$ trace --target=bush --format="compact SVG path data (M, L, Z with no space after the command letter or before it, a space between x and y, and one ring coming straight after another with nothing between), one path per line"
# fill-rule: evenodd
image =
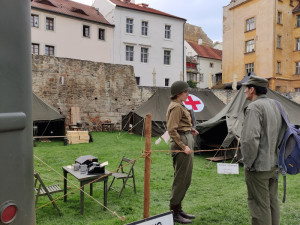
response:
M194 88L198 87L197 86L197 82L191 80L187 81L187 82L189 86L189 87Z

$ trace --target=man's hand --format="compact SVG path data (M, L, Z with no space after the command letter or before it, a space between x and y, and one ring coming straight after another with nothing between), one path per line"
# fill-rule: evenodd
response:
M191 132L193 136L196 136L200 133L198 131L193 128L191 128Z
M184 150L184 153L188 155L192 153L192 151L187 145Z

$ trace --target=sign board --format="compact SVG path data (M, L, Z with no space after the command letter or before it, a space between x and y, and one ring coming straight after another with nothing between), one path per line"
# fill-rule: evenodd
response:
M204 108L204 104L202 100L196 96L195 95L189 94L189 95L186 101L183 102L183 103L188 110L192 110L192 108L194 112L201 112Z
M236 163L231 164L227 163L217 163L217 173L220 174L239 174L239 165Z
M173 215L172 212L169 212L165 213L151 217L138 221L128 224L126 225L174 225L173 219Z

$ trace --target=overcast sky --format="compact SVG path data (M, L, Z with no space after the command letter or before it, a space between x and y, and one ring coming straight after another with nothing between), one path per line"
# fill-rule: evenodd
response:
M135 3L144 3L149 4L149 7L171 14L180 17L187 19L187 23L194 24L192 25L200 26L210 39L214 41L222 41L222 33L223 11L223 6L229 5L230 0L175 0L135 0ZM92 4L94 0L72 0L74 1L90 5Z

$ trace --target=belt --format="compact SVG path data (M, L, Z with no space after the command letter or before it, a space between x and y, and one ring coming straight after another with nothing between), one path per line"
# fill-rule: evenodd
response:
M189 130L187 131L176 131L180 134L188 134L192 132Z

